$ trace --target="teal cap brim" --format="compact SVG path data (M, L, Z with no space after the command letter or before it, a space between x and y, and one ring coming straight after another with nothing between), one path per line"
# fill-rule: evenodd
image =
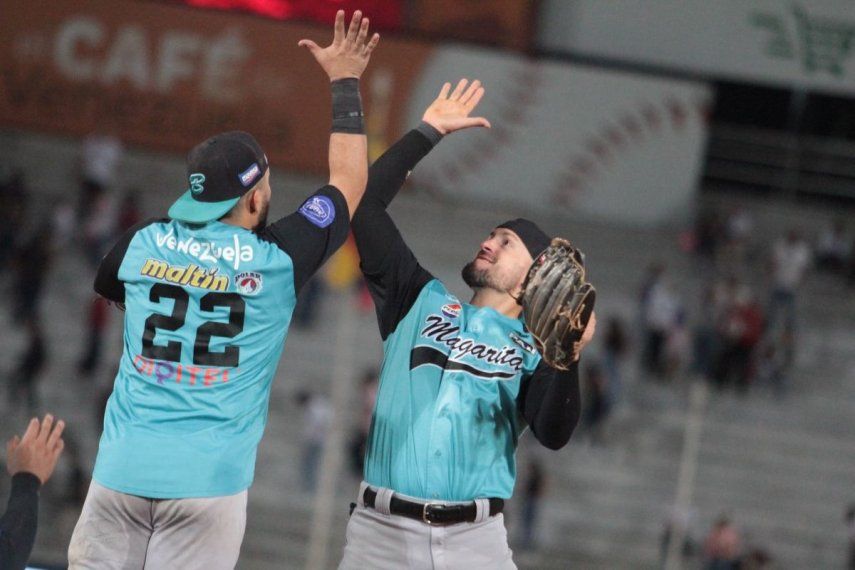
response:
M240 197L224 201L216 202L201 202L196 200L189 189L169 208L168 213L169 217L176 220L192 223L204 223L219 219L231 210L240 199Z

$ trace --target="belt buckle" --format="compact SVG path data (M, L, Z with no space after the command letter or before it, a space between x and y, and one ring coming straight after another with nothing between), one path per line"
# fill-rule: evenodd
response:
M429 519L430 514L434 511L431 510L436 507L443 507L439 504L429 503L425 503L423 506L422 519L426 524L430 525L434 525L439 523L435 523Z

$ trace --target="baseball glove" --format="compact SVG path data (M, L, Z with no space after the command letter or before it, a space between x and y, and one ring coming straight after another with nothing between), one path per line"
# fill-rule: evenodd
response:
M574 360L574 345L581 339L594 307L596 293L592 285L586 281L582 253L562 238L554 238L548 248L537 257L528 272L519 301L522 306L525 325L533 336L544 361L552 367L566 371Z

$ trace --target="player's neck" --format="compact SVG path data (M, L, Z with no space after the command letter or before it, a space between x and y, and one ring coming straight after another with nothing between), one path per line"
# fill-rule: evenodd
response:
M228 216L220 219L219 221L222 223L239 227L250 230L254 229L253 228L253 221L250 219L248 219L244 216Z
M522 309L515 299L508 293L486 288L474 289L474 293L469 304L479 307L489 307L506 316L515 319L520 316Z

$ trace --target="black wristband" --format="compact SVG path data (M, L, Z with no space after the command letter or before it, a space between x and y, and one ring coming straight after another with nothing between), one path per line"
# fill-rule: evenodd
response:
M335 133L365 134L362 105L359 89L359 80L355 78L344 78L331 82L333 115L331 131Z
M431 146L436 146L440 141L444 135L434 127L425 121L421 121L419 125L415 129L422 134L431 142Z
M41 481L36 475L29 472L19 472L12 476L12 487L13 493L33 493L37 492L41 486Z

